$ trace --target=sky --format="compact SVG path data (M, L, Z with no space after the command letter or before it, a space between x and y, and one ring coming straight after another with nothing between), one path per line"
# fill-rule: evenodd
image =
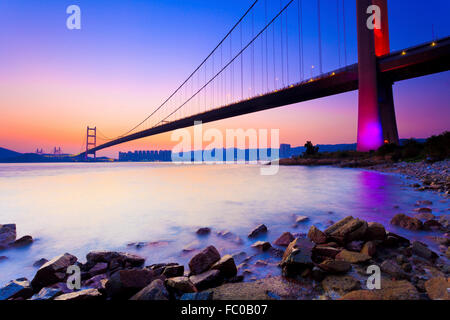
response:
M35 0L0 0L0 146L21 152L34 152L38 147L50 152L55 146L67 153L78 153L84 149L86 126L96 126L103 136L114 137L128 131L153 111L178 87L227 33L254 0L166 0L162 1L150 0L45 0L37 5ZM280 129L280 142L299 146L310 140L317 144L352 143L356 141L357 125L357 91L206 124L204 128L233 129ZM393 91L400 138L424 138L450 129L450 72L395 83ZM391 50L398 50L450 35L450 22L447 17L450 7L450 2L443 0L389 0L389 15ZM336 0L321 0L321 23L324 73L344 65L344 47L347 53L347 64L356 62L356 41L355 0L345 0L346 41L344 46L341 0L338 14ZM305 77L316 76L318 72L317 0L303 0L304 55ZM286 54L284 82L300 80L298 46L297 0L286 11ZM174 144L170 132L120 145L101 151L98 155L117 157L117 151L171 149ZM66 27L67 7L74 4L81 8L81 30L70 30ZM264 10L265 0L260 0L255 7L253 26L255 33L265 24ZM258 83L251 88L249 50L244 57L246 77L250 90L258 91ZM244 44L250 39L251 16L244 20ZM280 4L278 0L268 0L268 17L273 16ZM239 29L232 36L232 53L239 49ZM262 69L256 68L256 79L264 73L264 58L256 59L256 64L262 63ZM280 72L281 65L277 65L279 74L267 75L281 83ZM255 44L255 48L264 47L264 35ZM219 55L217 51L214 63L217 72ZM240 67L235 61L235 73Z

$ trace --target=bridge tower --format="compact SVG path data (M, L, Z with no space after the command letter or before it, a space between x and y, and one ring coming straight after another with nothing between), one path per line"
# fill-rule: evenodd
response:
M88 160L88 157L89 153L93 153L91 152L89 152L90 146L94 148L96 147L96 127L92 128L91 129L88 125L87 129L86 142L86 147L85 160ZM94 160L96 160L96 152L93 152L94 155Z
M378 71L378 64L377 57L390 53L389 32L387 0L356 0L357 16L358 60L359 93L358 102L358 128L357 147L358 151L365 151L376 150L385 143L399 143L398 133L395 114L392 87L393 83L387 79L383 79ZM372 13L368 13L368 7L374 4L380 8L381 24L381 29L369 29L367 22Z

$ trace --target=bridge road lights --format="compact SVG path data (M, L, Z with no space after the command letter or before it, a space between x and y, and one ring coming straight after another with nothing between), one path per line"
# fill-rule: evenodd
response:
M392 89L392 83L385 79L382 79L378 71L378 61L376 57L389 53L389 38L387 6L387 0L356 0L357 16L358 56L358 73L359 85L358 108L358 142L357 147L358 151L365 151L376 150L386 142L398 144L399 141L394 108ZM380 9L381 29L369 29L367 22L371 14L368 10L371 5L377 5Z

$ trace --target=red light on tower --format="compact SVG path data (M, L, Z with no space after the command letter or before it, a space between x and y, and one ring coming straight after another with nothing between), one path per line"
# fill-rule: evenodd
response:
M375 47L375 52L377 57L379 57L390 53L389 25L388 20L388 13L387 0L372 0L373 5L377 5L380 9L381 23L381 29L374 29Z

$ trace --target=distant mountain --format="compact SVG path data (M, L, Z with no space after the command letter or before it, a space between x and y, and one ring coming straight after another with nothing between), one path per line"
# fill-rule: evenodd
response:
M10 150L0 147L0 160L16 157L20 156L22 154L11 150Z

